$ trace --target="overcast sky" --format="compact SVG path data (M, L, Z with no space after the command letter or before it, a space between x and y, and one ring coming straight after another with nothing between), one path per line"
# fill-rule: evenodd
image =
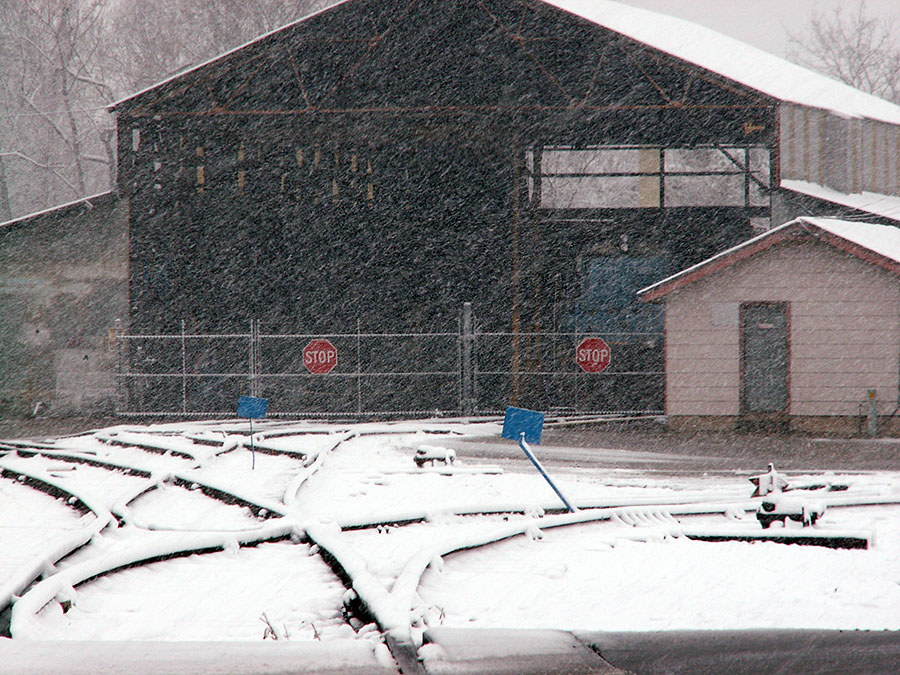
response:
M787 55L788 32L799 33L808 25L813 9L820 13L831 14L836 7L856 8L856 0L618 0L623 3L684 18L706 26L783 57ZM900 26L900 0L865 0L869 14L891 19Z

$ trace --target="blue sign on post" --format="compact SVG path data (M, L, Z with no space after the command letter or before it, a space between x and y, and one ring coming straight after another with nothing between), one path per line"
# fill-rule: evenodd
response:
M540 444L540 440L544 421L544 413L513 407L507 407L504 422L502 433L503 438L519 441L523 432L525 433L525 441L529 443Z
M252 424L252 420L256 418L265 418L267 409L267 399L249 396L239 396L237 408L237 417L249 418L252 464L251 468L255 470L255 451Z
M563 503L569 512L575 512L575 509L565 497L546 472L529 447L528 442L539 444L544 420L544 413L513 407L507 407L502 433L502 437L518 441L519 446L528 458L541 474Z
M239 417L252 419L265 417L267 409L267 399L248 396L239 396L237 407L237 416Z

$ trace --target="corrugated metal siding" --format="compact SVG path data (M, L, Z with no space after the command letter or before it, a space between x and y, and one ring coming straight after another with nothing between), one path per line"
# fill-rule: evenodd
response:
M794 117L793 113L796 106L783 103L780 107L780 135L779 142L780 146L781 170L781 179L790 179L799 180L795 167L795 159L796 155L795 144L795 130Z
M826 144L825 139L825 127L827 114L823 111L789 104L781 104L781 134L780 145L782 161L782 172L781 177L785 179L802 180L815 183L833 185L833 181L825 159Z
M781 179L806 181L849 193L871 192L889 195L900 195L900 130L896 126L876 121L855 119L845 120L821 110L783 103L780 107L780 134Z
M861 156L863 164L863 174L864 178L863 187L865 191L879 192L878 182L878 142L877 125L869 121L865 121L863 127L863 146L861 152Z
M891 413L898 399L898 360L900 352L900 284L895 276L838 252L823 244L809 242L773 249L670 295L666 304L667 348L667 413L671 415L738 415L740 395L740 366L738 308L742 302L789 302L791 322L790 413L794 415L857 415L869 388L877 389L879 415Z
M896 194L898 189L897 180L897 165L898 159L895 151L898 136L897 129L888 125L882 125L884 136L884 148L885 194Z
M780 111L780 129L781 179L806 181L850 193L871 192L889 195L900 195L900 131L896 126L869 120L843 120L824 111L782 103Z

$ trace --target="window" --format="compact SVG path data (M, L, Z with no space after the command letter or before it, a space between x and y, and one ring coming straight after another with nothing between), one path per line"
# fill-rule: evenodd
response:
M744 206L747 199L745 181L745 175L748 171L746 150L742 148L725 148L702 147L670 149L665 150L665 205L669 207L698 206Z
M544 148L537 159L535 153L529 152L526 158L530 194L533 204L536 200L541 208L614 208L659 207L659 177L660 161L659 148L627 147L577 149L563 148Z
M735 147L709 146L685 148L665 148L642 146L604 146L583 148L545 147L526 152L526 169L529 197L533 206L548 209L640 208L707 206L769 207L769 150L763 146Z
M198 146L196 152L198 163L196 167L196 186L197 192L203 192L206 180L205 179L205 165L198 162L202 162L205 155L205 151L203 146Z

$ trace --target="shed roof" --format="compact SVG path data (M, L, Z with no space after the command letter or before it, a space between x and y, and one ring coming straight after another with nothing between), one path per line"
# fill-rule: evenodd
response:
M11 231L45 216L53 216L58 217L65 216L75 210L82 211L92 210L95 206L104 205L108 202L113 203L117 202L118 196L115 190L103 192L28 214L0 223L0 234Z
M821 241L843 252L890 271L900 277L900 228L892 226L827 218L801 217L773 229L638 291L638 295L647 302L659 300L674 291L731 266L740 261L756 255L780 243L806 238Z
M873 119L900 125L900 107L712 30L685 20L607 0L537 0L542 4L553 7L624 36L753 89L774 99L831 111L841 116ZM111 104L113 109L162 85L182 77L290 27L309 19L311 15L274 31ZM338 5L352 4L353 0L342 0L316 14L333 10Z
M749 87L778 100L831 111L841 116L872 119L900 125L900 107L745 43L689 21L626 5L610 0L540 0L652 47Z

